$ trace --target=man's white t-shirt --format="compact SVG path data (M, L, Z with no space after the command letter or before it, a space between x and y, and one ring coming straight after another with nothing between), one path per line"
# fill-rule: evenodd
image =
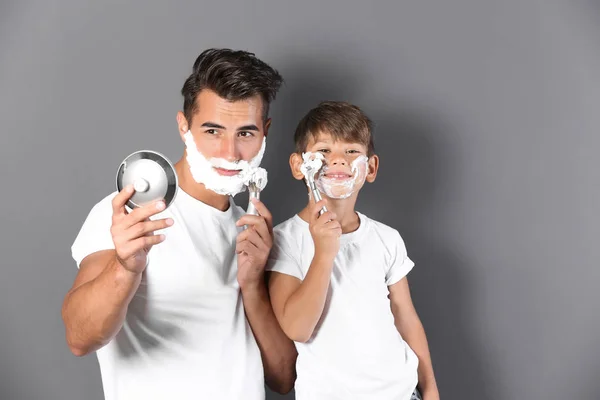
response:
M335 259L327 298L323 314L310 340L306 343L296 343L298 354L297 365L296 400L372 399L383 400L409 400L417 384L418 358L401 336L395 326L390 304L388 287L401 280L415 265L408 257L404 243L398 231L358 213L361 225L355 232L341 235L339 252ZM307 222L296 215L274 228L274 246L267 266L268 270L290 275L303 280L307 273L314 255L314 246Z
M265 400L263 367L260 352L245 315L237 278L236 238L241 229L234 224L245 212L231 200L227 211L223 212L198 201L180 189L171 206L151 219L172 217L175 225L156 233L164 233L167 239L150 250L149 261L140 285L129 306L123 327L112 341L97 351L106 400L161 399L240 399ZM113 193L94 205L72 247L72 255L78 265L89 254L114 247L110 231Z

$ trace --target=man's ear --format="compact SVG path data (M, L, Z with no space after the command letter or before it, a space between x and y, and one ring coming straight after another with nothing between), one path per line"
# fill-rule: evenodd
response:
M290 155L289 162L292 174L294 178L298 180L302 180L304 179L304 175L301 171L301 166L303 162L302 156L298 153L295 152Z
M182 140L183 141L185 142L184 136L190 128L188 122L183 113L183 112L179 111L177 114L176 118L178 126L179 133Z
M266 137L268 134L269 129L271 125L272 119L268 117L264 124L264 136Z
M372 183L375 181L377 174L379 166L379 159L377 155L374 155L369 158L367 166L368 168L366 179L367 182Z

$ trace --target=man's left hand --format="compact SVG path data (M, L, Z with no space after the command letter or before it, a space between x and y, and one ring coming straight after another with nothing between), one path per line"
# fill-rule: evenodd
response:
M246 214L237 221L236 225L241 226L245 225L248 227L237 236L236 250L238 267L237 278L241 289L264 283L264 269L271 249L273 244L273 236L272 217L266 206L258 200L252 199L255 207L259 214L258 216Z

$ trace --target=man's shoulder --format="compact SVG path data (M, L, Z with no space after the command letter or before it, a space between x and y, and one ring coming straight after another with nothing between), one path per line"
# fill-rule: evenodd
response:
M117 193L116 191L107 195L92 206L85 219L71 247L72 255L78 267L83 259L90 254L102 250L112 249L114 246L110 232L110 228L112 221L112 201Z
M114 198L118 193L117 191L114 191L107 195L106 195L95 203L91 208L89 214L95 214L105 212L109 209L112 215L112 202Z
M96 229L100 226L104 227L106 224L110 225L113 212L112 202L114 198L118 193L116 190L97 201L92 207L88 209L82 227L79 229L83 232L87 227L92 227Z

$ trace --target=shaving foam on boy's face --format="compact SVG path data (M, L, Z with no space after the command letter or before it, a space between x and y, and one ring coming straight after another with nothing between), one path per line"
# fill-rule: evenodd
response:
M248 175L255 173L262 160L266 146L266 137L263 137L262 145L257 155L249 161L241 160L234 162L221 158L212 158L208 159L201 154L198 150L191 131L187 131L184 136L187 153L186 159L189 165L193 179L198 183L204 184L206 188L222 195L229 195L233 196L245 190ZM215 168L230 171L231 175L223 175L216 171Z
M308 152L303 154L304 162L300 170L304 169L309 162L314 162L316 154L322 155L318 158L323 161L323 166L315 177L315 183L320 192L333 199L344 199L349 197L355 192L361 188L365 181L368 168L368 157L364 155L360 155L353 160L349 165L345 163L341 164L337 163L332 164L327 162L329 161L320 153L314 153Z

